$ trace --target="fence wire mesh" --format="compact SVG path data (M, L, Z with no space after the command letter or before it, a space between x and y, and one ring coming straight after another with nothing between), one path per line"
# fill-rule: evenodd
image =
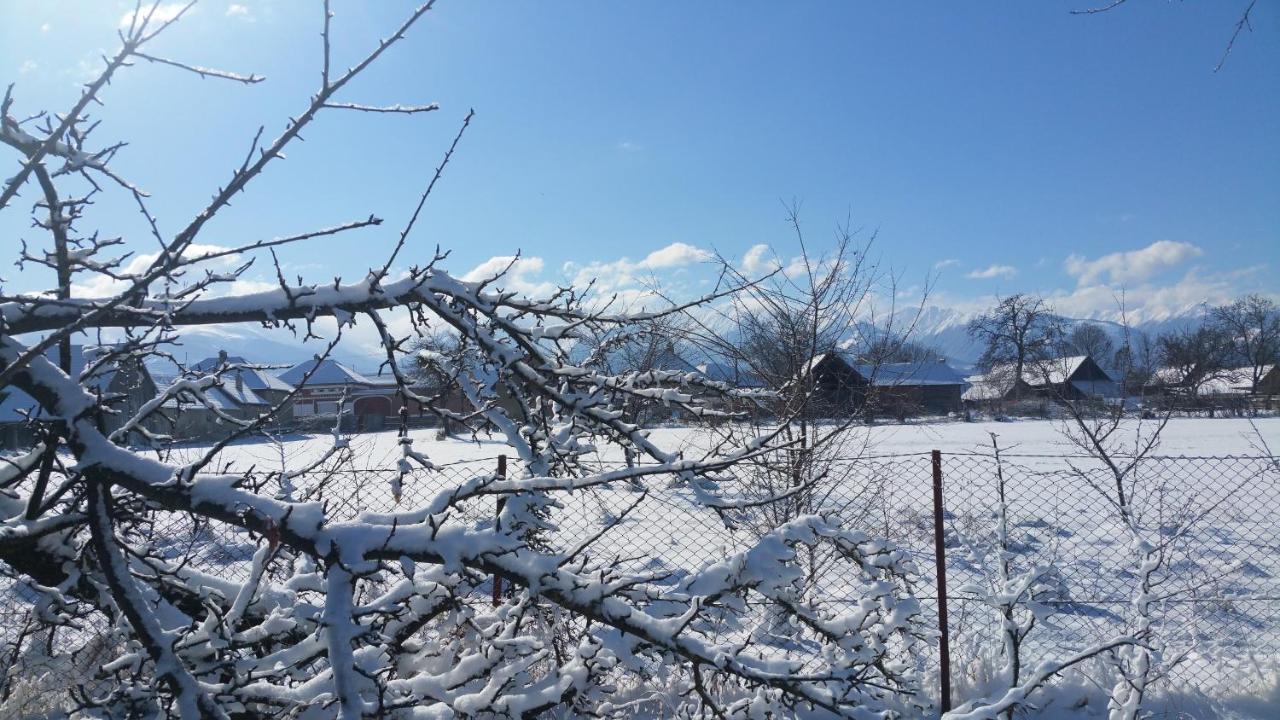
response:
M1136 561L1133 534L1116 504L1115 470L1094 459L1065 456L964 454L942 454L943 524L955 702L977 693L999 655L998 618L974 590L991 581L992 569L975 558L1002 538L1012 567L1046 566L1045 589L1036 598L1044 613L1025 646L1027 658L1052 658L1132 628ZM1251 682L1266 682L1257 672L1280 655L1280 467L1273 458L1232 456L1125 459L1123 487L1132 525L1160 544L1161 566L1155 576L1155 637L1174 680L1213 694L1223 688L1248 693ZM565 493L551 519L555 527L548 540L555 549L570 549L592 538L591 554L639 571L695 569L745 546L751 535L696 502L668 478L646 478L647 492L625 482ZM18 716L39 710L52 693L93 690L98 668L118 655L104 616L88 611L74 627L41 628L37 622L47 598L28 581L0 563L0 670L5 712ZM919 572L913 583L928 629L937 629L932 461L928 453L840 459L832 466L828 486L813 509L834 513L845 527L892 540L911 552ZM332 519L412 508L476 476L495 473L496 453L414 473L397 501L392 490L395 461L358 452L345 464L291 480L296 497L323 500ZM144 539L169 559L224 581L246 579L259 538L235 527L163 513ZM830 608L853 608L860 600L857 587L818 561L808 592ZM493 521L494 499L483 497L463 505L461 520L479 525ZM940 664L935 640L915 662L936 681ZM1008 533L999 534L999 477L1003 479ZM41 691L23 693L24 683Z

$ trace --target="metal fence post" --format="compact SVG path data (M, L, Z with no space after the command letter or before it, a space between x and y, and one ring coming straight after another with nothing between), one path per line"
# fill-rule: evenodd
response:
M942 468L942 458L940 450L932 450L932 475L934 518L934 537L939 626L940 680L940 702L942 713L951 710L951 676L948 628L946 575L943 519Z
M501 604L502 584L502 579L500 575L495 574L493 579L492 588L492 602L495 607ZM507 470L507 458L505 454L500 454L497 458L497 464L496 477L500 479L505 479ZM495 529L500 521L500 517L505 504L505 498L498 497L495 508Z

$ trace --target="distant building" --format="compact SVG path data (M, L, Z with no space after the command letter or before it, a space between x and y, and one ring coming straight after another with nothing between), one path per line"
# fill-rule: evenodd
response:
M1280 364L1272 364L1262 367L1263 372L1255 390L1256 395L1262 395L1267 397L1280 395Z
M962 408L962 397L966 384L964 378L946 362L940 359L935 362L885 363L877 365L859 365L854 367L878 392L878 403L889 409L901 409L899 414L912 411L937 415L959 412Z
M1081 355L1028 362L1024 367L1020 377L1016 377L1016 368L1011 364L998 365L985 374L970 376L967 380L969 387L963 394L964 402L975 404L1034 399L1064 401L1117 399L1123 397L1122 387L1088 355Z
M321 361L311 360L295 365L280 375L279 379L299 389L293 408L295 418L336 415L339 403L345 395L348 403L346 410L354 416L356 430L377 431L396 420L404 403L394 378L389 376L366 376L343 364L331 359ZM409 411L414 416L422 415L423 410L410 400Z
M825 415L838 417L853 412L885 413L900 417L923 414L943 415L961 410L965 380L943 360L914 362L869 364L853 363L840 353L827 353L814 358L808 369L813 375L818 406Z
M120 428L140 410L142 406L157 395L156 383L145 365L137 358L129 357L122 360L109 360L94 369L89 377L81 378L82 384L89 390L98 394L109 412L104 414L104 430L109 434ZM36 441L36 424L47 421L47 416L33 397L11 386L0 390L0 447L7 449L20 449L32 447ZM71 378L79 378L91 364L112 350L112 346L88 346L72 345L71 350ZM152 417L142 424L146 429L161 432L162 418ZM57 364L59 350L55 347L46 352L47 357ZM143 442L143 436L139 433L128 438L132 442Z
M183 439L202 438L225 434L235 428L226 418L252 421L280 405L277 412L265 426L271 427L290 424L293 419L293 405L285 400L293 390L292 386L267 371L249 367L233 367L220 374L222 384L205 390L203 403L193 397L180 397L169 400L163 405L165 414L172 420L172 436ZM190 366L190 375L208 375L227 365L250 365L248 361L239 356L229 356L224 353L215 358L207 358ZM166 387L179 377L162 375L160 384Z
M1257 368L1250 366L1221 370L1190 378L1185 370L1172 367L1160 368L1154 373L1147 389L1150 394L1162 396L1179 404L1185 410L1209 410L1211 414L1215 409L1242 412L1252 407L1270 409L1274 405L1276 396L1280 395L1280 365L1268 364ZM1256 368L1259 380L1255 388L1253 381Z

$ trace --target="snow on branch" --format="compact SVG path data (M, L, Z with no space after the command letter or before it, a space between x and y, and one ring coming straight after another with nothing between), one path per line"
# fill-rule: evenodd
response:
M202 240L209 223L329 108L418 115L436 105L364 106L337 96L434 6L427 1L346 71L332 66L333 12L324 4L321 86L272 141L259 130L226 184L175 235L162 234L140 191L127 185L125 201L141 213L160 248L151 255L129 255L134 242L84 229L83 206L112 198L93 183L124 143L85 150L94 126L84 113L116 74L140 60L252 85L262 78L202 68L141 51L188 10L138 4L121 36L122 47L68 113L39 115L43 129L13 116L8 95L0 113L0 142L17 153L22 170L4 185L0 209L34 176L43 196L33 215L47 242L23 247L18 258L57 277L50 289L0 300L0 386L30 396L38 442L0 465L0 562L38 595L40 628L100 627L113 655L71 711L86 716L274 717L304 713L319 718L577 715L620 715L652 702L662 682L679 714L724 717L822 715L862 719L919 710L926 704L912 657L925 634L911 589L915 569L905 551L819 514L796 515L751 539L733 533L743 516L812 489L803 481L766 496L742 490L742 464L793 444L776 428L695 449L666 446L651 434L639 410L658 408L698 421L735 422L770 393L739 388L686 367L611 371L585 345L586 338L640 333L751 286L748 280L692 300L636 313L610 311L573 287L532 298L501 289L502 274L471 282L448 273L441 250L393 276L424 207L473 116L469 114L385 255L358 281L288 279L273 250L379 224L377 217L277 238L229 245ZM342 433L358 393L343 396L331 434L295 458L280 450L278 468L236 462L233 441L271 430L355 322L374 324L401 416L396 451L382 461L364 456ZM226 359L189 369L173 357L186 327L237 322L285 329L324 348L297 386L248 413L233 412L217 398L240 373L263 368ZM643 568L609 548L637 510L657 494L721 521L734 543L712 562ZM426 496L404 492L413 481L445 475L409 431L414 409L470 434L496 434L513 462L508 470L474 470ZM576 539L558 534L557 522L576 496L617 488L634 494L626 510ZM806 563L821 551L859 602L832 604L803 590ZM200 411L215 419L221 434L204 447L182 446L157 423L168 415ZM375 512L360 505L357 460L392 486L396 511ZM263 252L273 254L276 288L219 295ZM145 391L110 384L162 361L180 368L178 379ZM72 363L72 341L114 327L124 339ZM456 343L442 353L416 349L423 336L444 329ZM71 280L87 275L116 291L85 298ZM601 466L600 455L621 449L627 466ZM236 555L216 569L206 559L213 550Z

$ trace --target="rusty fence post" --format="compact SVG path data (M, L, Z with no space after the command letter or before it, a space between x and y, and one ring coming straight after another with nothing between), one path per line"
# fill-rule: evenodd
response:
M492 589L492 602L495 607L501 604L502 586L502 579L500 575L495 574L493 578ZM497 464L496 477L500 479L505 479L507 472L507 458L505 454L500 454L497 458ZM495 511L495 527L497 527L505 504L505 498L499 497L496 502Z
M934 537L939 628L940 678L940 702L942 713L951 710L951 670L948 629L946 572L943 522L944 518L942 484L942 456L940 450L932 450L932 477L934 520Z

